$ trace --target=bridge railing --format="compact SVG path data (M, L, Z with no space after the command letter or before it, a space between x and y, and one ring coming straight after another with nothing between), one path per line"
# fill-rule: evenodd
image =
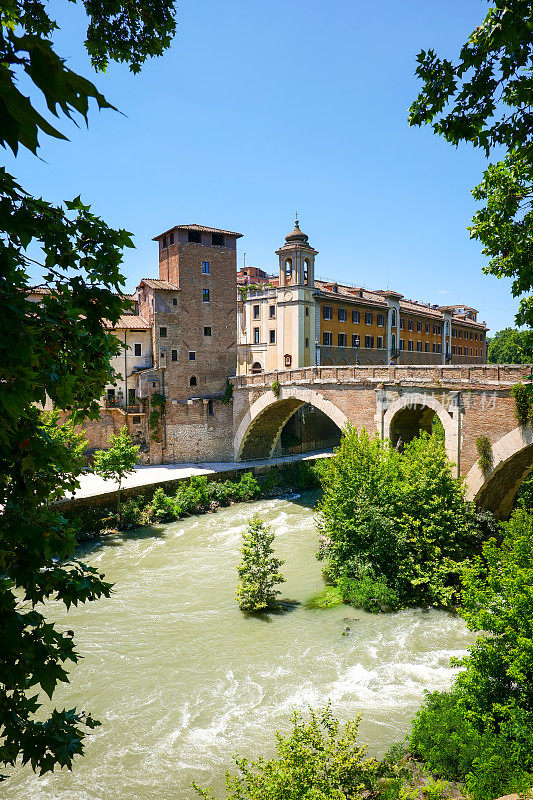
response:
M412 381L418 383L434 383L438 381L444 383L477 384L513 384L519 382L532 371L532 365L454 364L456 365L397 365L393 366L379 365L319 366L285 370L235 377L230 380L235 388L266 387L278 379L281 384L314 383L348 383Z

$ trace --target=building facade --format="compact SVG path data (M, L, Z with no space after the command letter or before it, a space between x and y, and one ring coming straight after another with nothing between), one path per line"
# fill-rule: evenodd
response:
M302 232L296 219L295 228L285 239L285 244L276 252L279 262L277 275L269 276L257 267L249 267L239 272L238 325L238 374L248 374L317 365L374 364L409 364L486 363L486 324L477 320L477 309L461 305L445 306L426 304L407 299L400 293L388 290L371 290L315 278L315 260L318 253L309 243L309 237Z

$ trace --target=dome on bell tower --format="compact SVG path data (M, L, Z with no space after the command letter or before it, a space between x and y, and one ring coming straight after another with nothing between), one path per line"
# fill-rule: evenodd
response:
M294 243L298 242L302 243L307 244L309 237L304 233L300 230L298 217L295 220L295 226L292 232L288 234L285 238L287 243Z

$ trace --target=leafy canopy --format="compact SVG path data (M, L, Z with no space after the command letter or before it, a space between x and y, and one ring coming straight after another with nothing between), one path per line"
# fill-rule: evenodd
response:
M533 341L531 332L526 330L521 331L511 328L506 328L496 333L491 339L488 350L488 361L491 363L505 363L514 364L531 363L533 360Z
M98 450L94 453L93 464L93 468L95 473L105 479L110 480L116 480L121 485L123 478L132 473L138 460L139 446L133 445L125 425L118 435L112 434L109 439L109 446L107 450Z
M464 616L470 630L481 633L467 656L458 663L465 668L458 676L450 693L431 693L415 719L411 739L412 750L435 770L454 778L464 778L474 800L481 800L531 786L533 779L533 517L520 508L502 525L503 539L501 545L493 538L484 544L482 555L472 560L464 569L462 599Z
M108 325L116 323L126 306L121 298L124 282L120 269L124 247L133 247L129 232L110 228L78 197L60 206L29 195L6 170L0 169L0 409L0 706L0 766L16 764L17 758L42 774L59 766L71 767L74 756L82 752L84 735L98 722L76 709L41 709L41 692L51 698L58 682L68 682L67 663L78 661L72 631L62 632L44 617L42 606L49 598L69 606L110 595L111 587L95 569L73 559L75 536L53 501L78 485L82 444L72 427L99 414L98 400L107 384L115 379L109 360L119 352L119 343L108 331ZM47 12L48 4L37 0L6 0L0 6L0 143L17 154L21 145L36 154L41 133L65 139L54 119L86 120L91 99L101 108L112 107L89 81L70 70L54 49L52 37L59 24ZM170 0L125 0L96 2L85 0L88 23L86 45L95 68L104 69L109 60L127 61L135 73L148 56L160 54L168 45L174 29L174 6ZM29 269L31 254L39 254L47 289L41 299L32 296ZM48 400L72 422L58 426L59 416L42 419L40 408ZM35 105L44 99L47 111L41 114ZM18 88L22 84L31 88L28 97Z
M484 20L469 36L455 61L438 57L432 49L418 53L416 74L423 82L422 90L410 108L410 125L429 125L454 146L464 141L482 149L488 157L496 147L505 154L502 160L488 166L481 183L473 192L474 198L485 204L475 215L470 229L471 237L480 241L489 260L484 270L488 274L511 278L513 296L520 297L533 289L533 150L533 116L531 112L533 49L533 5L530 0L494 0ZM533 298L522 297L516 319L518 325L533 323Z
M396 607L419 603L450 605L458 600L459 575L464 561L480 548L480 531L472 508L466 504L463 485L452 476L441 436L424 434L407 444L401 454L378 436L370 438L367 432L348 427L334 457L329 459L322 472L324 494L319 504L320 558L326 559L326 571L351 601L359 597L359 603L369 610L379 610L382 605Z

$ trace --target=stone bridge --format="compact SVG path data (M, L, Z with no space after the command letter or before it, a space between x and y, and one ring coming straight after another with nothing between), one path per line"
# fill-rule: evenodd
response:
M391 440L392 444L409 441L421 430L430 430L435 414L444 428L446 451L456 471L465 480L468 498L504 518L510 513L516 492L533 465L533 430L529 427L518 427L511 387L531 371L529 365L483 365L407 366L345 366L313 367L233 378L234 453L236 460L268 458L273 454L284 426L299 407L309 404L323 412L342 430L348 423ZM484 473L479 466L476 439L485 435L492 445L493 463ZM281 384L277 397L271 388L276 379Z

